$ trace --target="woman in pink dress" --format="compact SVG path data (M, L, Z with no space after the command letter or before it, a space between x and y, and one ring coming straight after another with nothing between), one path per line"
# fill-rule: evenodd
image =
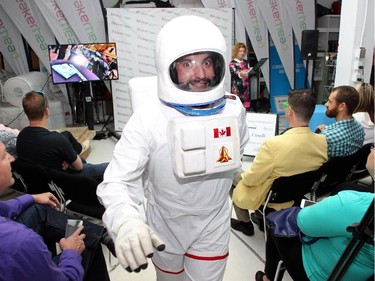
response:
M249 75L250 65L246 59L244 59L247 52L247 48L245 44L241 43L237 43L232 50L232 60L229 65L231 76L231 92L239 97L246 110L250 109L250 105L249 86L250 86L249 79Z

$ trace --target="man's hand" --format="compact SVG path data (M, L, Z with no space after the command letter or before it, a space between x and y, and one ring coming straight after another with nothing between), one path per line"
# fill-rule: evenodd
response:
M70 236L67 238L62 238L59 242L60 247L62 251L70 249L77 251L80 255L84 250L85 249L84 238L86 237L85 234L80 234L84 227L85 226L81 226Z
M47 205L51 206L53 208L58 209L60 205L60 203L58 199L51 193L50 192L46 192L46 193L37 194L33 194L32 196L34 199L34 201L36 204Z
M155 247L158 251L162 251L165 249L165 245L149 226L139 219L132 219L123 224L120 228L117 236L115 245L117 257L125 269L129 272L133 271L138 272L142 269L146 269L148 264L147 258L151 258L153 255Z
M323 124L318 126L317 125L315 132L315 133L319 133L323 131L325 127L325 125Z

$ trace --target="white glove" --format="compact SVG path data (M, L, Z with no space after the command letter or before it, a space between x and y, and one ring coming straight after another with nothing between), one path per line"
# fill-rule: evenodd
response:
M129 272L133 271L138 272L142 269L146 269L148 264L147 258L151 258L153 255L155 247L159 251L163 251L165 248L165 244L153 231L150 227L141 220L137 219L131 219L120 226L115 245L117 258L125 269Z

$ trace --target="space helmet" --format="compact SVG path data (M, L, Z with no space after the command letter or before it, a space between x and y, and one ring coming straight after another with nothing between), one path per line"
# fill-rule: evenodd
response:
M155 56L158 75L158 98L168 105L187 115L210 115L215 114L222 110L225 105L225 98L224 79L226 68L226 63L225 59L226 51L226 43L220 30L211 22L205 18L189 15L175 18L167 23L161 30L158 35L156 42Z

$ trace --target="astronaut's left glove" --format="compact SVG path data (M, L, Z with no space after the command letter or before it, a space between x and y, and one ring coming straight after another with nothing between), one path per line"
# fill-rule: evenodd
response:
M147 258L151 258L153 255L155 247L159 251L163 251L165 248L165 244L153 231L149 226L139 219L130 219L120 226L115 245L117 257L124 268L129 272L133 271L138 272L143 269L146 269L148 264Z

